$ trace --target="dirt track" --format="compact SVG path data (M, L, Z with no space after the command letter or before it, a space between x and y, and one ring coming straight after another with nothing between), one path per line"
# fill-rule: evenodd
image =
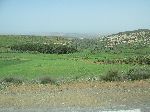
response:
M55 110L53 109L58 109L57 111L59 111L59 109L64 110L70 108L79 108L79 112L83 108L85 108L85 110L89 110L93 108L93 110L97 108L104 109L127 109L134 108L132 109L140 108L142 109L150 107L150 81L136 81L134 82L106 82L108 83L102 82L76 82L67 84L59 85L61 86L51 85L45 85L33 84L27 85L29 84L21 85L12 85L8 87L0 92L0 108L3 109L7 110L12 109L26 109L23 111L27 112L25 110L31 109L36 108L35 109L39 108L39 112L43 107L43 111L45 109L51 109ZM97 112L99 110L95 111L97 110L93 111L93 112ZM1 109L0 112L2 111ZM46 110L44 111L47 112Z

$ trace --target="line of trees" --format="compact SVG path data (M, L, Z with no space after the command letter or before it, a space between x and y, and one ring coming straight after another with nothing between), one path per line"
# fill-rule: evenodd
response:
M33 51L31 52L36 52L50 54L66 54L70 53L77 52L77 49L72 46L65 45L61 44L48 44L34 43L25 43L27 44L22 44L10 46L10 49L15 51L28 52Z

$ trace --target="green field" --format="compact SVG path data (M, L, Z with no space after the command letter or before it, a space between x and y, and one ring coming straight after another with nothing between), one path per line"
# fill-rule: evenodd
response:
M111 70L115 70L119 71L120 74L124 74L132 68L139 67L149 67L149 65L129 64L121 63L123 64L115 63L109 63L111 64L105 63L106 64L94 63L94 62L98 60L109 60L122 59L130 57L138 56L143 56L147 55L147 52L149 52L149 48L145 48L136 50L131 50L125 49L124 52L119 53L109 52L101 52L93 53L88 49L84 49L75 53L65 54L46 54L34 52L22 52L14 51L10 50L9 46L17 43L21 44L29 42L48 42L54 42L61 40L61 42L69 41L70 40L58 38L60 39L59 40L55 37L56 38L33 37L29 38L23 37L17 38L19 37L10 37L12 36L7 37L1 36L0 39L0 78L2 79L6 77L18 77L22 79L29 80L35 80L42 77L51 77L57 79L72 79L83 78L85 79L91 77L98 77L104 75L109 71ZM136 51L140 51L140 53L138 52Z
M33 79L39 77L48 76L57 78L61 78L83 76L97 76L102 75L106 72L111 69L118 69L121 71L125 71L131 67L133 66L124 64L118 66L118 64L107 64L103 65L101 64L96 64L91 61L93 60L86 60L81 58L83 57L74 58L73 56L69 55L65 55L45 54L38 54L20 53L1 53L0 64L0 77L8 76L12 76L23 77L29 79Z

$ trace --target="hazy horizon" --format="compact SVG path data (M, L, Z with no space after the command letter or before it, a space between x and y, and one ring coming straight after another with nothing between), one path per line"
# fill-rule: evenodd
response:
M127 0L123 1L117 0L73 0L70 1L66 0L27 0L23 1L19 0L0 0L0 34L17 34L40 35L47 35L54 32L62 33L93 33L108 34L126 31L141 29L150 29L150 13L149 15L150 9L150 0Z

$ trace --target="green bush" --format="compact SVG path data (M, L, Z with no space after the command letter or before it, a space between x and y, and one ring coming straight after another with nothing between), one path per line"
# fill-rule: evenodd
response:
M56 84L56 80L55 80L50 77L43 77L38 80L40 80L40 84Z
M150 68L144 67L142 68L136 68L130 69L125 77L127 78L125 79L132 80L139 80L146 79L150 78Z
M102 76L101 79L105 81L120 81L121 80L121 76L117 70L111 70L107 72L106 75Z
M13 77L7 77L3 79L2 82L9 83L20 84L24 83L23 82L21 79Z

